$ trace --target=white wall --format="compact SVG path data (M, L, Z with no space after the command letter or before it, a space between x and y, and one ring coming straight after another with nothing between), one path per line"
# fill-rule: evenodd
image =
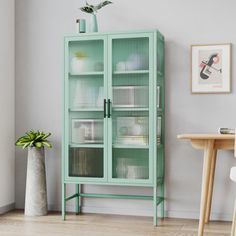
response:
M166 194L167 198L166 207L168 216L198 218L199 211L202 163L202 152L193 149L188 142L180 141L176 139L177 134L189 132L216 132L218 127L236 127L236 116L235 103L236 99L234 77L233 73L233 94L191 95L189 90L190 70L190 45L200 43L236 43L236 32L233 27L236 17L235 11L236 1L208 0L191 1L153 0L142 1L138 0L116 0L114 4L106 7L98 13L99 31L109 31L153 28L157 28L166 36ZM52 132L53 149L47 151L47 173L49 205L52 209L60 209L61 178L60 171L61 119L61 110L63 67L63 36L75 32L75 18L80 17L88 17L77 9L86 2L82 0L16 0L16 7L16 131L17 137L30 128L34 128ZM229 180L230 167L236 163L231 152L220 152L217 164L212 212L213 218L226 219L231 219L235 187ZM85 212L103 212L148 215L152 214L152 203L144 201L89 199L83 202ZM26 153L17 148L16 157L16 203L18 208L23 208L24 202L26 159ZM86 186L85 191L132 193L151 193L150 188L142 188ZM73 202L68 203L68 209L73 210ZM232 63L234 72L236 65ZM235 51L233 46L233 55Z
M14 116L15 118L14 109L15 111L14 102L15 95L14 86L14 69L15 65L14 60L14 30L15 32L14 23L14 0L0 0L0 27L1 31L0 44L0 100L1 116L0 129L1 133L0 140L0 187L1 191L0 196L0 213L10 209L15 201L15 188L14 184L15 180L15 151L14 147L15 135Z

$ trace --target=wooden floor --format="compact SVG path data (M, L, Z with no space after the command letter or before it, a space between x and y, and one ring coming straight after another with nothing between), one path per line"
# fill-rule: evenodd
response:
M163 221L159 221L159 227L153 227L152 222L152 218L148 217L119 216L115 215L91 214L83 214L78 216L71 214L68 216L66 221L62 221L59 213L50 213L49 215L41 217L25 217L22 211L14 211L0 216L0 236L77 236L155 236L197 236L197 229L198 221L194 220L172 219L167 218ZM212 222L206 226L204 236L229 236L230 232L231 222Z

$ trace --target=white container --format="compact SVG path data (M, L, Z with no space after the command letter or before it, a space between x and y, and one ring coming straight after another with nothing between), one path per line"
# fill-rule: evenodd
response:
M72 119L71 128L71 142L74 143L103 143L103 120L97 119Z
M147 86L114 86L113 89L113 107L148 107L148 95L149 95Z
M71 61L71 74L74 75L79 74L85 71L85 59L80 59L76 57L73 57Z

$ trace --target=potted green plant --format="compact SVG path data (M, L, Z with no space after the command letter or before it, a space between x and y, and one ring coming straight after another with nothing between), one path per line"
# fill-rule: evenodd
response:
M91 14L90 25L89 30L90 28L90 32L98 32L98 27L96 14L98 10L102 8L107 5L113 3L110 1L106 0L96 5L93 5L89 4L86 0L86 5L80 8L80 10L86 13Z
M26 185L25 208L25 215L30 216L39 216L47 214L47 198L46 181L45 158L45 153L44 148L45 146L51 148L52 146L50 142L46 139L52 134L50 133L46 133L38 131L31 130L21 137L16 141L15 145L24 148L22 149L28 148L27 174Z

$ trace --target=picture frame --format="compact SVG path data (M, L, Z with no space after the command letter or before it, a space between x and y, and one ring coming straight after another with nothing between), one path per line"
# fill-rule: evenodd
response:
M231 93L231 43L226 43L224 44L205 44L191 45L191 82L190 80L191 88L191 93Z

